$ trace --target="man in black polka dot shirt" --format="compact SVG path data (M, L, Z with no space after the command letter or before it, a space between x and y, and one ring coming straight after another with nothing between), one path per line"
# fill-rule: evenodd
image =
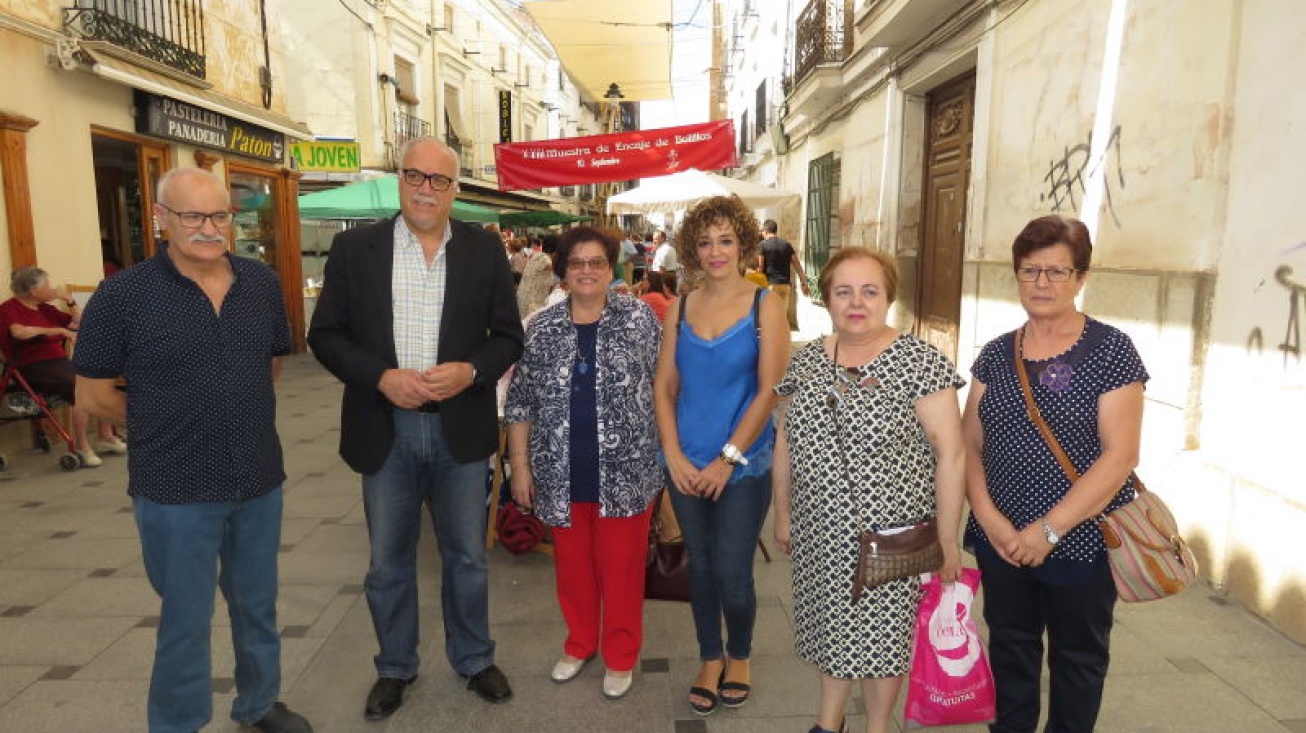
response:
M290 351L288 323L276 275L262 263L230 255L231 204L224 181L206 170L186 168L171 171L160 180L154 215L169 237L154 257L105 281L86 305L74 358L78 404L102 419L127 424L129 437L129 482L148 580L163 600L148 702L149 733L189 733L205 726L212 717L210 641L215 589L220 587L229 608L236 660L233 719L268 733L312 733L307 721L276 700L280 693L280 640L276 624L277 564L282 514L283 457L275 426L274 382L280 356Z

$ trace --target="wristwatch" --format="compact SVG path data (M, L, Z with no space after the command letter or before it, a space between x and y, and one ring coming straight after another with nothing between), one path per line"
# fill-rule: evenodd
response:
M1062 538L1051 526L1045 518L1041 520L1043 532L1048 543L1055 546L1060 542Z
M723 446L719 457L726 463L732 465L736 465L747 466L749 462L740 450L734 444L728 443Z
M479 384L478 379L479 374L477 369L475 365L468 364L471 368L471 377L473 385Z

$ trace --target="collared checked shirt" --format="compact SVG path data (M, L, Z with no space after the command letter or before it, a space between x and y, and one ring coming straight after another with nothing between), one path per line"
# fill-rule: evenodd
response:
M438 364L438 347L446 284L447 263L446 252L452 233L450 225L446 225L441 245L432 261L427 262L420 242L401 216L396 218L394 230L394 256L392 272L393 310L393 327L398 368L423 371Z
M277 275L261 262L227 255L235 276L218 312L196 282L179 273L162 245L154 257L105 280L86 304L72 365L79 375L95 379L125 378L127 393L129 495L164 504L231 502L257 498L280 486L285 479L281 447L275 427L276 403L272 373L273 357L290 351L290 332Z

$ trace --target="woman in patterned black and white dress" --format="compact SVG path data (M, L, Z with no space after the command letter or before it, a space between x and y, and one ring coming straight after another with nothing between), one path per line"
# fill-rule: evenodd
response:
M918 578L893 581L869 590L855 603L851 595L861 529L906 526L936 515L945 561L940 573L945 583L956 580L961 568L958 538L964 497L963 448L957 390L963 383L951 362L932 346L887 325L888 310L896 295L897 275L892 258L866 248L849 247L833 256L818 280L835 332L798 352L776 390L785 400L785 417L777 437L773 478L775 539L782 549L792 554L797 652L821 670L821 705L814 733L844 731L844 707L860 679L868 717L868 733L885 733L904 677L909 670L913 629L920 591Z

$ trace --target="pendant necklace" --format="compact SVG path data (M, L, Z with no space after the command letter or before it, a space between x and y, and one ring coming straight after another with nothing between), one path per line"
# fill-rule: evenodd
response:
M579 330L576 325L572 301L568 298L568 308L572 323L575 336L575 346L574 367L577 374L584 375L588 374L590 370L593 366L593 362L596 358L596 354L588 356L583 352L580 346L580 337ZM606 297L605 299L604 308L606 308Z

